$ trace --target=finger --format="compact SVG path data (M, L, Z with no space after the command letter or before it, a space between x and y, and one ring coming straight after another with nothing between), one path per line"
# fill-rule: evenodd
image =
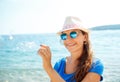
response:
M38 55L42 56L43 58L44 54L43 51L40 49L38 51Z
M44 47L42 50L43 55L46 57L48 56L48 53L46 49Z
M42 45L40 45L40 47L39 51L41 51L41 52L46 48Z
M44 55L42 56L44 57L48 57L50 53L49 53L45 47L41 47L40 50L40 54Z
M49 47L50 46L44 45L42 43L41 47L43 47L48 51L46 52L51 54L51 51Z
M45 55L45 49L43 47L40 47L39 51L38 49L38 54L42 56L43 55Z

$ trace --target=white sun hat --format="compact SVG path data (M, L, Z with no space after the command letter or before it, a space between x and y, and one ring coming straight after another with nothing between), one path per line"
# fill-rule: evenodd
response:
M66 17L62 30L61 30L56 34L60 34L64 31L70 30L73 29L78 29L87 33L89 33L89 30L86 28L84 26L82 22L79 18L73 16L70 16Z

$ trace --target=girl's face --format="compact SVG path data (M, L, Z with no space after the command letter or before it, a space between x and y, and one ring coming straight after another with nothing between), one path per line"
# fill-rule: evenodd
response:
M76 51L79 51L80 49L83 49L83 45L85 40L86 41L87 38L87 35L86 34L83 35L83 33L79 30L78 29L69 30L62 32L61 37L63 39L63 41L66 48L71 52L76 52ZM66 35L66 36L65 36ZM63 38L62 37L63 37Z

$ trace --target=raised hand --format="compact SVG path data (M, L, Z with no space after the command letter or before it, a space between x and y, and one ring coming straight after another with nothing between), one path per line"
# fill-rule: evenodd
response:
M39 50L38 49L38 53L42 58L43 62L43 66L46 71L50 68L52 68L51 61L51 51L49 47L50 46L44 45L39 45L41 46Z

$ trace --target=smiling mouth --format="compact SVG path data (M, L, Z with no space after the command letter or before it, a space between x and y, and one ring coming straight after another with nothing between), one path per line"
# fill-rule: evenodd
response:
M66 45L68 46L66 47L72 47L76 45L77 44L73 43L75 44L71 43Z

